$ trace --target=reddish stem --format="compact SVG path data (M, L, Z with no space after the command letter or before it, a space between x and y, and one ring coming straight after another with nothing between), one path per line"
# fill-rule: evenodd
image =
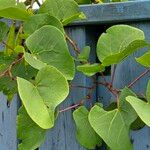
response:
M11 71L13 67L14 66L20 62L21 62L23 58L23 54L19 54L18 56L18 60L17 58L14 62L12 62L8 68L1 74L0 73L0 78L4 76L9 76L12 80L16 80L15 76L14 78L13 76L11 72Z
M80 54L80 50L75 42L67 35L65 35L66 39L67 39L74 49L77 55Z
M104 82L106 83L100 82L98 82L96 83L104 86L115 96L117 101L117 105L119 106L119 93L121 91L115 88L112 88L114 87L110 84L112 83Z
M78 104L73 105L59 111L59 113L61 113L75 108L81 105L81 104L78 103Z
M150 68L148 69L141 74L133 81L128 85L128 88L130 88L139 80L148 73L150 72Z
M89 90L90 90L89 94L87 94L85 98L81 100L76 104L63 109L59 111L60 113L63 112L70 110L82 105L86 100L91 100L92 98L92 94L94 90L96 87L97 86L92 86L94 87L88 87L88 89ZM79 87L86 88L87 88L87 87L83 86L75 86L77 87L81 88Z

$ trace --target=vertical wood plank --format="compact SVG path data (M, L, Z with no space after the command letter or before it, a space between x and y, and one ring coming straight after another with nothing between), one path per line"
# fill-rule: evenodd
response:
M97 85L97 101L103 104L104 106L105 107L106 107L112 102L111 97L111 95L108 89L102 85ZM96 40L95 44L96 42L95 46L95 50L96 52L96 48L97 42L100 36L103 32L105 32L108 27L108 25L106 24L101 25L103 26L97 26L96 30L95 28L92 29L96 31L94 32L98 32L97 33L95 41ZM110 75L108 72L106 76L105 74L103 78L101 74L97 77L97 81L100 82L104 82L104 77L106 81L110 81L111 77L111 73ZM98 62L99 64L99 59Z
M17 150L17 145L16 128L16 123L17 107L17 97L16 95L14 99L8 108L6 98L1 92L0 97L0 150Z
M80 146L76 140L75 135L75 125L73 120L72 115L73 110L69 110L69 111L61 113L58 118L57 120L54 128L50 130L47 136L45 143L38 149L42 150L86 150L81 146ZM84 26L78 26L76 27L68 27L66 30L69 36L77 43L79 48L81 49L86 45L90 45L93 47L94 40L91 40L91 34L90 36L91 31L90 28L88 32ZM75 88L77 89L72 89L70 94L63 104L62 104L60 108L65 108L71 105L75 104L81 100L81 99L85 98L88 93L87 89ZM75 77L75 78L72 82L72 84L77 85L91 86L91 80L80 73L78 72ZM91 51L92 55L90 59L93 61L94 61L95 57L95 51ZM96 95L94 92L93 97L94 100L96 96ZM70 45L70 51L73 51L72 47ZM88 102L87 105L89 106Z
M99 85L97 89L98 102L102 103L104 106L105 107L109 106L109 104L113 101L111 100L112 96L107 88L102 85ZM105 79L108 81L110 81L111 76L110 78L110 76L105 76ZM101 76L99 76L98 79L99 82L103 82L103 80Z

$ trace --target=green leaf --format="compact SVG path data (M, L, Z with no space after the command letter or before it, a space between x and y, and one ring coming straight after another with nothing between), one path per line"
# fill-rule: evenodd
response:
M90 47L89 46L85 46L79 55L78 55L77 59L80 61L82 61L87 62L89 58L90 52Z
M10 57L10 56L5 55L5 53L4 52L0 52L0 74L3 73L7 68L8 70L8 68L11 64L16 58L16 56L14 55Z
M25 52L25 48L23 46L17 45L14 50L15 53L19 54L20 53L24 53Z
M37 70L33 68L29 65L25 64L23 60L22 62L21 62L17 64L12 67L11 72L13 77L19 76L24 78L28 80L29 80L34 77L35 77L36 73L37 75ZM0 91L1 91L7 96L7 100L10 101L11 101L15 93L16 95L17 91L17 85L16 81L11 79L10 77L6 76L5 77L1 77L0 80ZM13 55L11 55L11 57L4 54L4 52L0 52L0 74L4 74L2 73L5 72L9 67L18 57L19 56Z
M18 145L18 149L21 150L35 150L37 148L44 142L46 134L46 130L45 130L41 128L35 123L33 121L29 116L26 111L24 107L22 106L21 106L18 113L19 113L17 117L17 136L20 141L21 139L21 143Z
M70 54L65 39L64 35L56 27L48 25L46 25L41 28L33 33L32 35L27 38L26 43L26 44L29 49L31 53L35 57L40 61L47 64L47 65L51 65L55 67L61 72L63 73L68 80L72 80L74 78L75 68L73 59ZM35 67L34 65L33 67Z
M105 142L111 149L112 150L132 150L132 147L129 136L129 132L127 128L123 118L119 110L116 109L112 111L106 111L102 108L98 106L94 106L91 110L89 114L89 121L91 125L96 132Z
M33 68L29 65L25 65L24 61L21 62L12 67L11 72L13 77L19 76L24 78L28 80L29 80L34 77L35 77L36 73L37 75L37 70ZM16 95L17 91L17 85L16 81L11 79L10 77L6 76L5 77L1 77L0 80L0 91L1 91L7 96L7 100L10 101L13 99L15 93ZM7 56L1 52L0 55L0 74L1 74L9 68L9 67L12 63L13 62L17 59L17 56L13 55L9 56Z
M14 51L15 43L15 24L13 23L9 30L9 31L6 42L7 45L6 46L5 54L7 55L11 55Z
M55 109L67 96L69 92L68 84L66 79L58 70L53 67L51 67L47 66L47 67L42 68L38 73L36 77L35 82L34 84L22 78L17 78L18 87L18 91L21 98L23 104L27 112L33 121L38 124L41 128L46 129L53 127L54 123L54 115Z
M126 25L115 25L106 30L106 33L103 33L100 37L98 41L97 48L97 56L104 66L108 66L114 64L116 64L120 62L125 58L134 52L143 47L147 46L147 43L144 41L145 37L143 31L140 30L136 28Z
M38 15L31 16L24 24L24 32L27 34L32 34L32 33L40 28L45 25L51 25L57 27L59 30L60 28L60 31L64 33L63 25L62 24L58 19L54 17L49 15L50 14L36 14Z
M117 107L117 102L112 102L109 104L110 105L105 108L106 111L110 111L116 109Z
M0 42L4 39L9 29L9 28L6 23L2 22L0 22Z
M98 146L101 146L102 142L102 140L93 129L90 124L88 120L88 115L89 113L87 109L83 106L80 107L76 110L73 112L73 117L75 121L76 125L76 129L77 129L76 133L76 137L79 143L83 146L88 149L95 149L97 145Z
M12 80L8 77L1 77L0 80L0 91L2 91L5 96L6 94L7 101L10 101L8 102L12 101L12 100L14 96L14 94L18 93L17 92L17 85L16 81Z
M150 67L150 58L149 60L150 56L150 52L149 51L145 53L144 54L144 55L138 58L136 58L136 61L142 65L146 67Z
M125 87L121 92L119 99L120 100L119 103L119 109L121 110L121 114L128 128L129 126L130 128L131 123L132 123L136 120L137 116L137 114L133 108L131 106L126 100L126 97L129 96L135 96L136 98L136 94L132 92L129 88Z
M147 101L149 101L150 103L150 80L149 80L147 85L146 96Z
M22 3L17 4L15 0L0 0L0 17L2 17L12 19L24 21L28 19L31 15L31 14L27 12L25 5Z
M21 62L15 65L12 69L12 71L11 71L13 76L16 77L18 76L27 80L31 80L33 77L34 79L37 74L37 70L32 67L29 65L24 61Z
M82 72L84 74L88 76L92 76L97 73L100 72L104 71L105 69L105 67L100 64L96 63L94 64L86 64L77 66L77 70Z
M58 0L60 1L54 0L46 0L40 8L39 11L39 13L49 13L51 15L56 17L57 18L65 25L71 22L76 19L82 19L83 17L82 12L81 14L77 3L73 0Z
M86 19L86 17L84 13L82 12L78 12L80 13L77 13L69 18L67 18L67 19L62 21L62 22L64 26L74 21L74 20L81 19Z
M7 96L7 100L10 101L11 101L14 96L14 94L18 93L17 92L17 86L16 81L13 80L7 76L2 76L4 77L0 77L0 91L4 92L2 93ZM4 54L4 52L0 52L0 74L3 74L9 67L12 63L12 62L16 60L17 56L13 55L11 57Z
M1 3L0 8L1 9L9 7L7 6L11 6L15 5L15 0L0 0L0 5Z
M126 99L131 105L135 110L136 111L138 115L141 119L146 125L150 126L150 116L149 118L150 110L150 104L148 101L147 103L141 100L140 99L133 96L128 96Z

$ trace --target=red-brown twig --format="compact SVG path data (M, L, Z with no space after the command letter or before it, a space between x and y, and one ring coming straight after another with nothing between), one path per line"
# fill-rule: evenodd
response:
M119 94L120 90L113 88L112 84L113 84L115 73L115 71L116 67L114 66L113 72L111 80L111 82L107 82L103 73L101 71L100 74L101 74L104 81L105 82L96 82L92 77L93 83L94 85L95 83L95 86L89 87L84 86L80 85L76 86L75 85L71 85L71 87L84 88L88 89L92 91L96 86L96 85L100 84L104 86L115 96L117 100L117 104L119 105ZM66 38L72 46L74 49L77 55L80 54L80 50L77 45L70 37L66 35L65 38L66 36ZM59 112L61 112L72 109L73 108L75 108L81 105L81 103L79 103L72 106L69 106L69 107L61 111ZM91 93L89 97L91 98Z
M117 104L118 107L119 105L119 94L120 90L115 88L110 84L112 83L110 83L106 81L107 82L97 82L97 85L102 85L106 87L116 98Z
M80 54L80 50L75 42L67 35L65 35L66 39L67 39L74 49L77 55Z
M128 85L128 88L130 88L138 81L144 76L148 73L150 72L150 68L146 70L141 74L133 81Z
M81 100L76 104L70 106L66 108L60 110L59 113L67 111L78 107L82 105L83 105L83 102L84 104L87 100L91 100L92 96L92 92L88 94L87 93L86 97Z
M4 76L9 76L12 80L16 80L15 76L14 78L11 72L13 66L14 66L20 62L21 60L22 62L23 56L22 54L20 57L19 55L19 58L15 60L15 61L11 63L9 67L2 73L0 74L0 78Z
M97 87L95 86L91 87L90 88L88 87L88 91L89 89L90 91L86 96L86 97L82 99L76 104L70 106L59 111L59 113L67 111L78 107L82 105L83 105L83 102L84 104L87 100L91 100L92 98L92 96L94 89ZM87 87L83 86L77 86L75 87L82 88L87 88Z
M77 107L82 105L82 103L78 103L74 105L73 105L59 111L59 113L61 113L72 109L77 108Z

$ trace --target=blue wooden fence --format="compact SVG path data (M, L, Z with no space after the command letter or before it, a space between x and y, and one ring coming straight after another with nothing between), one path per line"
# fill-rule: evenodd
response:
M78 47L82 49L86 44L92 47L91 61L96 62L95 48L97 39L100 34L106 30L109 26L120 23L128 24L142 29L145 33L147 39L150 40L150 1L138 1L136 2L115 3L100 5L89 5L81 6L81 10L87 15L87 20L76 22L66 28L66 31L78 45ZM74 122L72 118L72 112L71 110L64 113L61 113L58 119L57 119L55 127L48 132L45 143L38 150L86 150L76 142L75 135L75 127ZM19 100L17 96L14 97L14 101L11 103L10 107L7 107L6 97L1 94L0 97L0 150L17 150L16 125L16 116L17 112L18 100ZM129 83L145 69L135 62L134 57L141 55L145 50L138 52L117 66L115 75L114 86L120 88ZM131 135L133 142L134 150L150 150L150 128L145 127L141 130L132 132ZM61 109L71 105L76 103L88 94L86 89L74 89L68 97L66 101L61 105ZM99 86L96 91L93 95L93 101L98 101L102 102L107 106L110 102L111 96L107 90L103 87ZM91 85L91 80L78 72L73 82L77 85L83 85L87 86ZM145 89L146 83L150 77L148 75L141 79L139 83L132 88L137 92L144 93ZM108 73L105 77L109 80L111 77L111 70L109 75ZM101 80L101 77L96 77L97 80Z

